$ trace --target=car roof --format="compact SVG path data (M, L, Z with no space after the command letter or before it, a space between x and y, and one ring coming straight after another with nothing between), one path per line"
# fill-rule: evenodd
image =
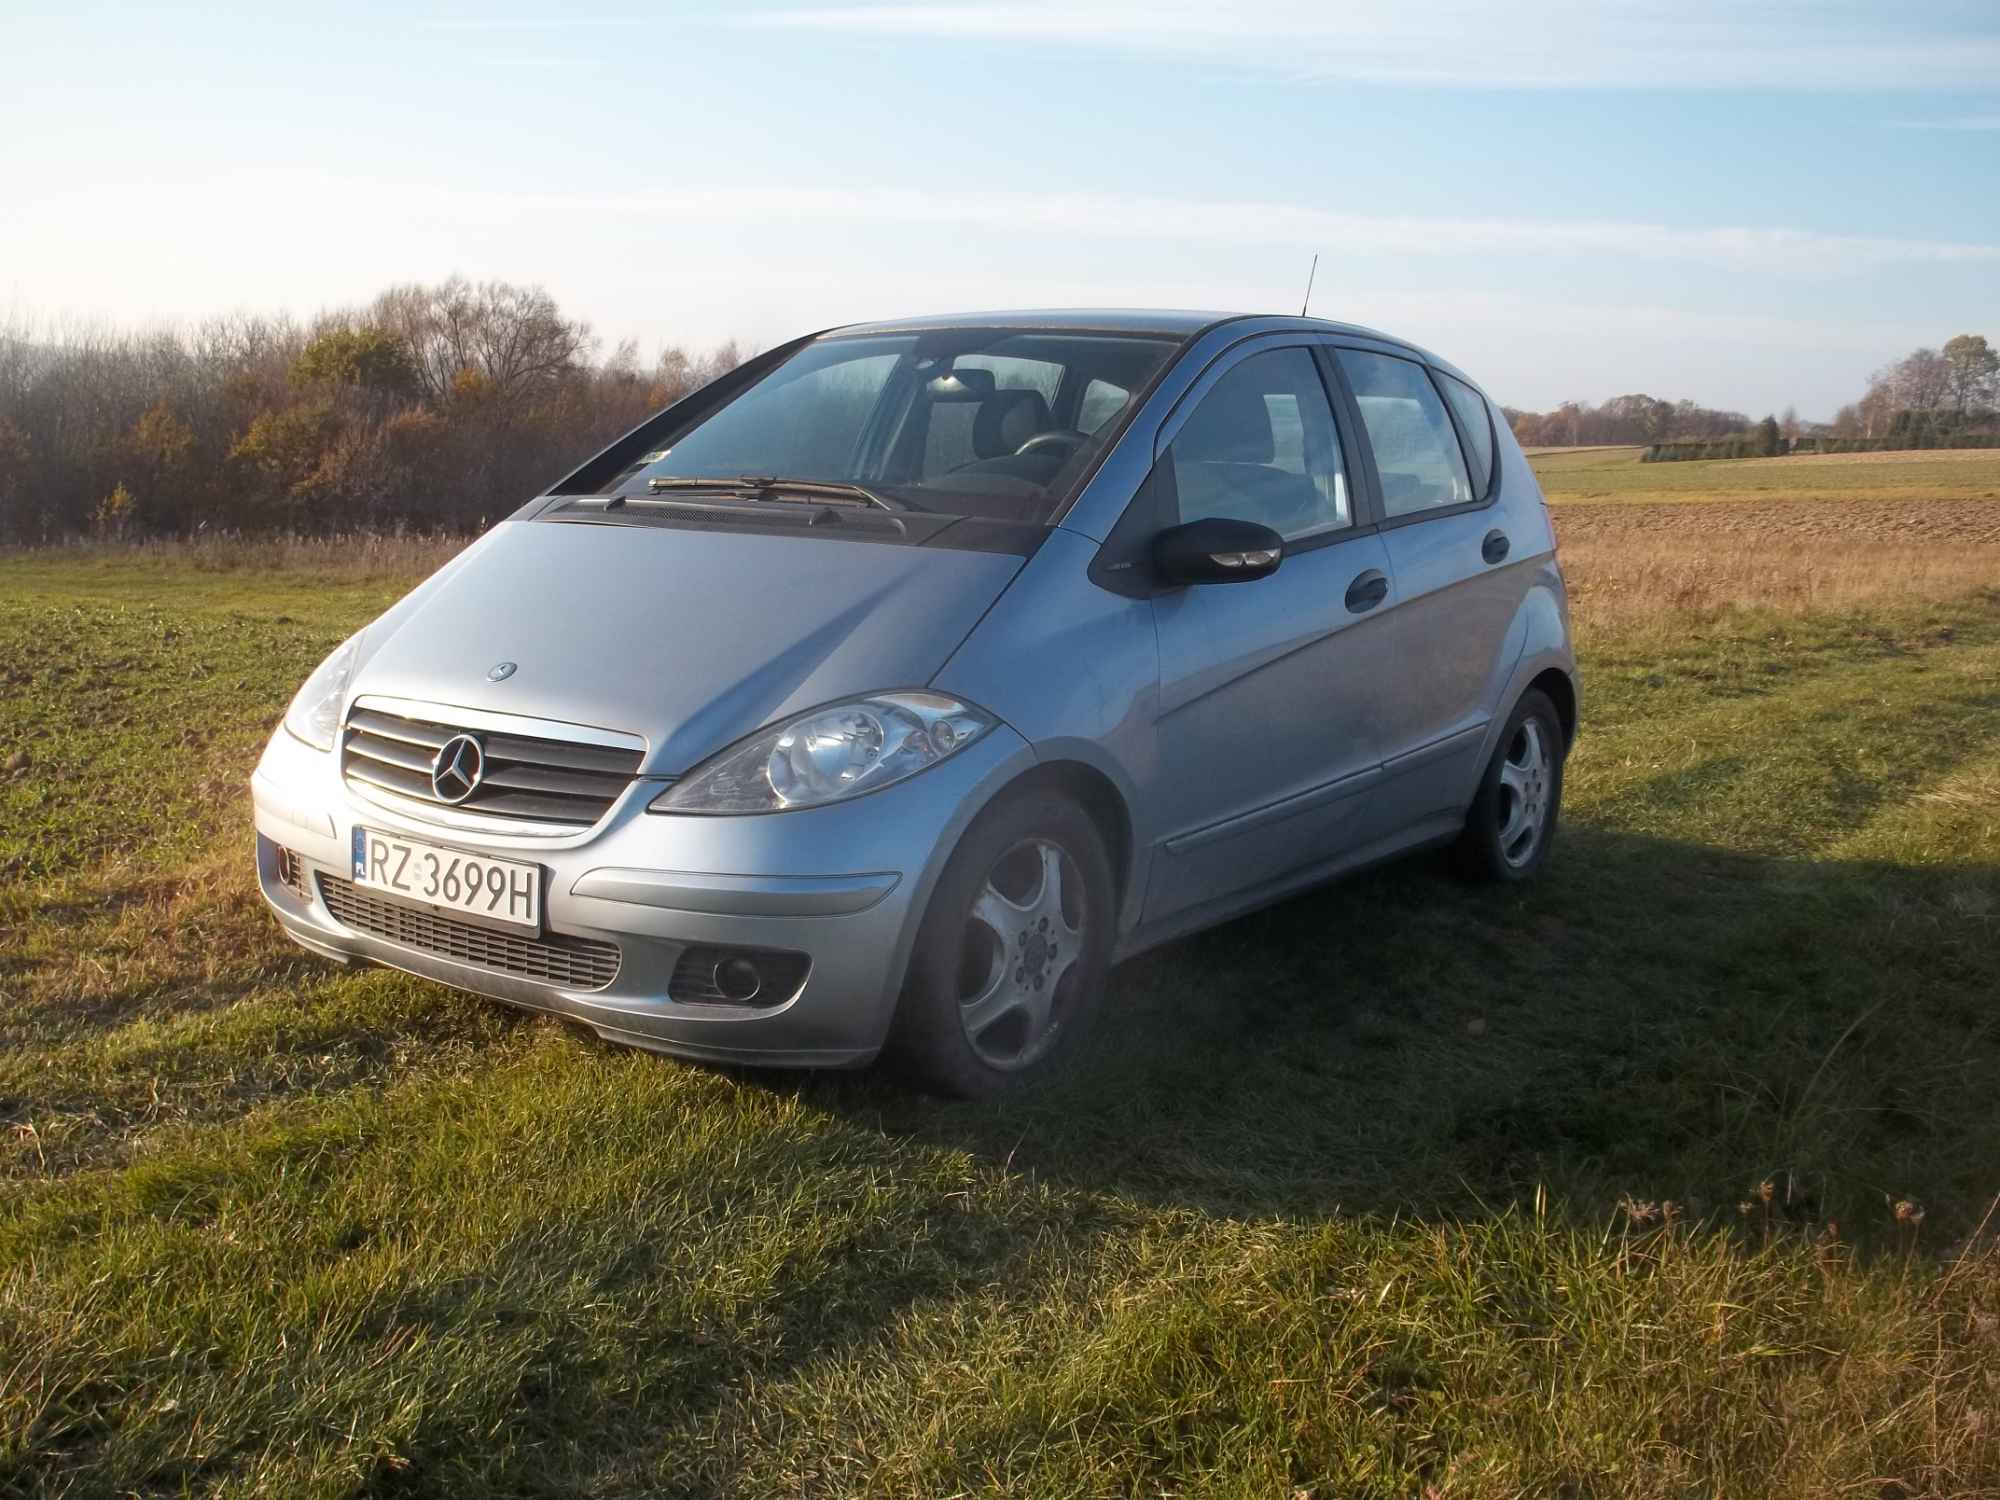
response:
M1244 335L1301 330L1370 340L1401 348L1437 368L1472 383L1471 379L1449 362L1409 340L1365 326L1306 316L1202 310L1123 308L1066 308L976 311L851 324L825 330L818 337L827 338L965 328L1015 329L1042 332L1088 332L1165 337L1186 344L1212 329L1242 323Z
M1313 318L1207 310L1118 308L1067 308L981 311L935 315L852 324L829 330L825 336L905 332L964 327L1033 329L1039 331L1091 331L1162 335L1186 339L1223 323L1252 320L1274 327L1291 326L1356 334L1396 343L1408 342L1364 327Z

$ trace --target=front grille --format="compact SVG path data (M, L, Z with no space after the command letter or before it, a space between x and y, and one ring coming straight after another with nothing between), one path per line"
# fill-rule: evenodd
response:
M608 987L619 973L620 949L613 943L554 934L536 938L490 929L373 896L343 878L322 874L318 878L322 897L328 910L343 925L355 931L427 953L504 974L571 989L594 990Z
M440 808L452 808L499 818L587 827L598 821L635 776L643 757L641 750L473 730L483 758L483 772L473 793L456 803L438 797L431 782L432 763L437 751L464 729L447 724L359 707L350 716L343 741L342 770L348 781Z

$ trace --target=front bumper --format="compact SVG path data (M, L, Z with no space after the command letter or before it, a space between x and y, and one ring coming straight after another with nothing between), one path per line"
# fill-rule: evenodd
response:
M611 1040L710 1061L825 1067L863 1064L880 1051L919 924L937 877L964 828L1000 788L1034 763L1032 751L1014 731L1000 725L958 755L896 786L842 805L751 817L660 816L644 811L661 784L635 781L594 829L554 838L499 837L431 824L363 799L341 781L336 755L313 750L279 728L252 776L259 882L267 903L294 941L335 961L383 964L499 1000L576 1019ZM322 879L347 880L355 825L408 834L448 848L535 862L545 870L544 931L617 945L617 976L601 989L568 988L344 925L328 906ZM675 995L674 975L685 949L695 945L801 953L810 962L802 985L773 1004L745 1005ZM298 868L281 872L280 849L292 851Z

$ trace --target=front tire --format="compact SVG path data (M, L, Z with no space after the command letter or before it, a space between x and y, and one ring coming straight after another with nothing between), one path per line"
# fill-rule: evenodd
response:
M1492 883L1517 883L1531 879L1543 866L1555 833L1561 801L1566 743L1561 721L1550 699L1537 689L1525 693L1510 716L1484 774L1463 831L1452 851L1453 865L1463 878Z
M981 814L963 836L931 897L916 943L887 1051L921 1087L962 1098L985 1098L1048 1073L1077 1045L1095 1015L1108 966L1113 922L1113 882L1103 840L1091 818L1075 802L1052 790L1028 789L1005 797Z

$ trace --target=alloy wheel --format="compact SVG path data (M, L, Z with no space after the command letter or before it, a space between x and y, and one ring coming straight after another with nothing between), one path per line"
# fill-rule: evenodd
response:
M1554 769L1542 723L1531 715L1521 721L1507 747L1499 769L1500 797L1500 825L1497 838L1501 856L1510 867L1518 869L1529 863L1537 851L1548 820Z
M969 1044L985 1064L1010 1072L1030 1065L1049 1050L1064 1022L1086 937L1085 885L1072 857L1055 842L1035 837L1014 845L993 865L973 902L963 936L959 974L959 1017Z

